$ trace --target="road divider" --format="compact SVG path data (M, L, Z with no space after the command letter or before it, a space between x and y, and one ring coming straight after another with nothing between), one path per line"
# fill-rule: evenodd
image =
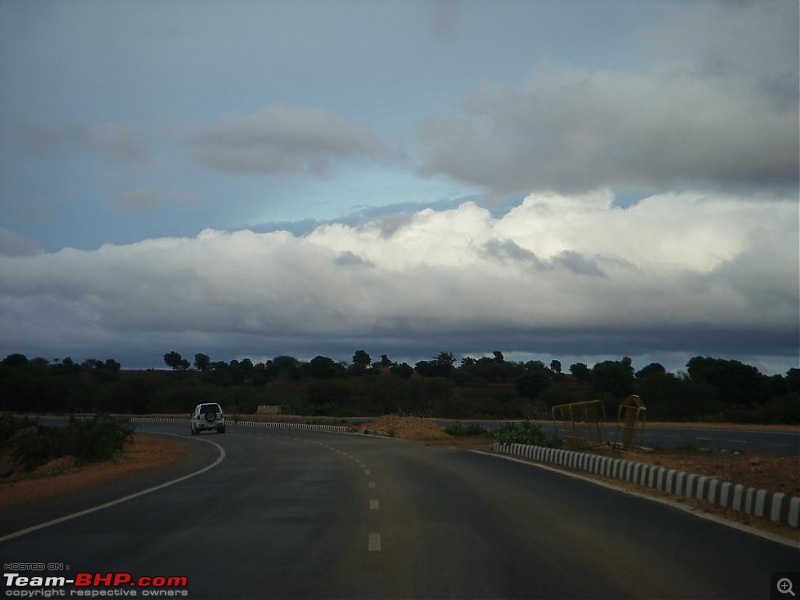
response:
M753 488L715 478L657 466L583 452L514 443L509 444L495 443L492 449L497 453L520 457L535 462L550 464L590 473L679 496L695 499L789 525L794 528L800 528L800 498L783 493Z
M295 429L347 433L350 429L346 426L319 424L300 423L280 421L248 421L226 419L226 426L287 429ZM184 419L176 417L130 417L130 423L166 423L173 424L188 423L188 419Z

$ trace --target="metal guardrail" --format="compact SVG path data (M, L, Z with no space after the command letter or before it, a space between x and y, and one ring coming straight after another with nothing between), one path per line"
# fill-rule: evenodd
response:
M317 431L338 432L345 433L350 430L347 426L316 424L299 423L280 421L262 421L238 420L226 418L226 426L241 427L255 427L285 429L297 429ZM130 417L130 423L188 423L188 419L173 417Z
M271 421L241 420L234 418L226 417L226 426L241 427L254 427L284 429L295 429L346 433L350 431L348 426L291 422L289 421ZM181 424L185 423L188 427L188 417L154 416L132 416L128 418L130 423L154 423ZM62 420L71 418L82 419L91 419L95 415L87 414L80 415L36 415L40 419ZM126 418L126 416L119 415L120 418Z

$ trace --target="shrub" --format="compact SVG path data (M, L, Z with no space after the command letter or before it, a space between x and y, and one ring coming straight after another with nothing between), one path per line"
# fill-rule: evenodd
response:
M527 421L517 424L507 424L500 427L494 433L495 440L500 443L516 443L543 446L547 446L548 442L546 437L540 426Z
M475 423L465 426L459 423L445 428L445 432L454 437L467 437L480 436L488 433L486 429Z
M36 419L25 416L15 416L6 414L8 415L0 415L0 448L19 431L36 426Z
M65 455L64 430L50 427L34 427L23 431L10 442L11 453L14 463L26 471L31 471L44 464L54 459Z
M78 464L82 464L106 461L124 449L124 443L131 438L132 431L128 425L106 416L96 416L90 420L80 421L72 418L66 427L35 426L22 431L8 441L9 452L14 462L26 471L31 471L54 459L66 456L73 456Z
M131 438L133 432L127 424L103 415L98 415L90 420L84 421L71 420L66 429L66 455L74 456L78 463L102 462L111 459L115 455L123 450L125 442Z

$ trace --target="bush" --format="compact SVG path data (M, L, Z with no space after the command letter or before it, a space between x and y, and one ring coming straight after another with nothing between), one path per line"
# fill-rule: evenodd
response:
M31 471L55 459L66 456L73 456L78 464L101 462L111 459L119 452L123 450L125 442L131 438L132 430L124 423L105 416L96 416L90 420L80 421L73 418L66 427L35 426L22 431L8 441L9 452L14 462L26 471Z
M36 419L25 416L0 415L0 449L2 449L3 445L15 435L18 431L33 427L36 425Z
M10 441L11 451L10 453L14 463L26 471L31 471L44 464L56 458L67 455L64 441L65 437L63 429L36 426L22 432Z
M103 415L99 415L87 421L71 420L66 429L67 455L74 456L78 463L91 463L109 460L123 450L125 442L131 439L133 431L127 424Z
M540 426L527 421L517 424L507 424L502 426L495 431L494 437L497 442L505 444L516 443L540 446L548 446L548 442L546 437Z
M486 429L475 423L465 426L459 423L445 428L445 432L454 437L467 437L480 436L488 433Z

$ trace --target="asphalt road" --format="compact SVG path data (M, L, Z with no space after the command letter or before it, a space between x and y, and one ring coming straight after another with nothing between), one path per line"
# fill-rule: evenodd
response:
M688 514L681 510L528 465L471 452L361 436L304 431L230 428L228 434L183 438L192 450L189 462L65 499L0 514L0 554L7 575L11 563L63 563L64 567L27 574L47 576L120 572L137 577L187 577L188 586L171 590L199 598L769 598L771 577L775 572L800 570L800 550ZM15 537L12 532L190 474L215 464L211 469L127 501ZM123 592L165 591L126 585L100 591ZM184 427L161 427L162 431L184 432ZM34 589L8 586L6 592ZM66 585L67 598L77 588Z
M709 428L650 427L645 429L643 440L644 446L662 448L672 448L684 446L691 446L716 450L786 454L795 456L800 455L800 428L793 432L762 431Z

